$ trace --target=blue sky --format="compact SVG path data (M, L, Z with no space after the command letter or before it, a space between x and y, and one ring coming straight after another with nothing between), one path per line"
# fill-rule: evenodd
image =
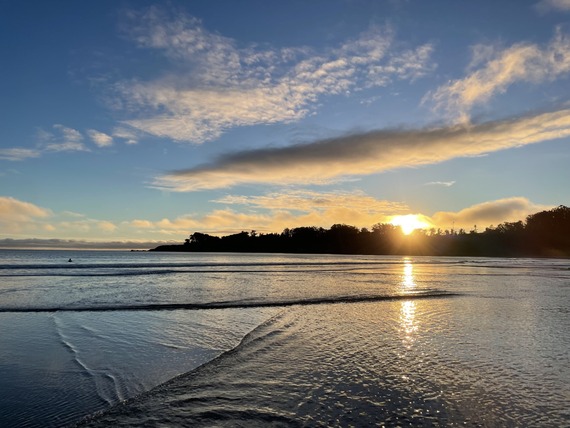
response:
M477 2L400 0L260 1L56 1L0 1L0 245L74 245L79 241L143 247L156 242L181 241L194 230L220 235L254 229L268 234L289 227L343 223L365 228L401 215L416 214L433 227L473 229L523 219L529 214L561 204L570 206L570 0Z

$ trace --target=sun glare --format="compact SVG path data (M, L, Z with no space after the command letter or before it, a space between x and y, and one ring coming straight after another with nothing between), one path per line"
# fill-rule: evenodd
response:
M405 235L411 234L414 230L418 229L427 228L431 226L430 224L423 220L422 220L420 215L414 214L408 214L394 217L390 222L393 226L400 226L400 227Z

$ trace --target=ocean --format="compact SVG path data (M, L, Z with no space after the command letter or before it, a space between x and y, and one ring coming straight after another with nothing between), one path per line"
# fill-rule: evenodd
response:
M114 426L119 427L160 426L459 426L570 427L570 260L329 255L168 253L142 252L0 250L0 427Z

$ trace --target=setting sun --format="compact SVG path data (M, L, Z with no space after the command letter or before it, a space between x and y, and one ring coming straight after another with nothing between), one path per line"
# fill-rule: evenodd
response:
M431 224L421 218L424 216L413 214L405 215L396 216L389 222L395 226L400 226L400 227L405 235L411 234L414 230L418 229L427 228L431 226Z

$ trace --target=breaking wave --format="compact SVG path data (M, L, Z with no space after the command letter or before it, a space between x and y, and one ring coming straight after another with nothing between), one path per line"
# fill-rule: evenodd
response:
M229 301L202 303L171 303L141 304L137 305L129 304L103 305L77 306L59 306L43 307L39 306L17 307L0 307L0 313L5 312L98 312L121 311L154 311L177 310L203 310L226 309L257 308L300 306L334 304L341 304L422 299L437 298L445 298L461 296L462 294L436 290L434 291L421 292L393 295L372 295L338 296L289 300L261 301Z

